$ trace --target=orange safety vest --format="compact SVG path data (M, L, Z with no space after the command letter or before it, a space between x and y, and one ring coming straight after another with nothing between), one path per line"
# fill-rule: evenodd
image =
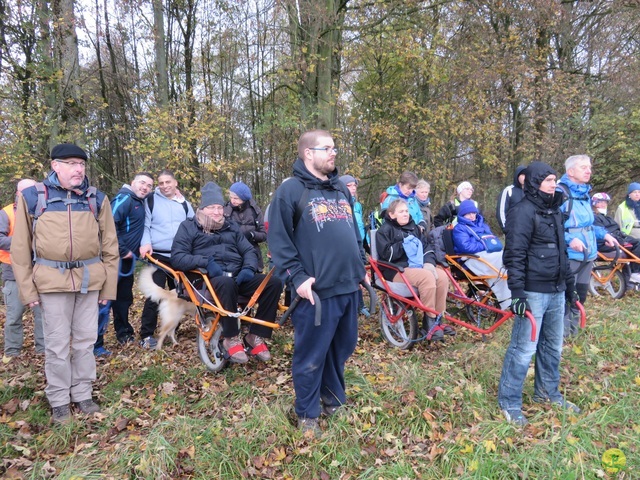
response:
M7 236L10 237L13 235L14 225L15 221L15 217L14 204L10 204L3 208L3 211L7 214L9 222L9 230ZM11 264L10 256L10 252L6 250L0 250L0 262L8 264Z

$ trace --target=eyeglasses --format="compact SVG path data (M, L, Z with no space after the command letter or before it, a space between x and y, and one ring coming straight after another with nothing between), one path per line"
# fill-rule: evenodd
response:
M76 162L67 160L57 159L56 160L57 162L72 166L77 166L86 167L86 162L84 161Z
M335 154L339 153L338 152L338 148L336 147L309 147L310 150L325 151L326 153L330 153L331 152Z

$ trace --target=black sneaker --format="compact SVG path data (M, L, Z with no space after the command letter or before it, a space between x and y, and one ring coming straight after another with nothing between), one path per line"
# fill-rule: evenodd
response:
M141 340L139 344L142 348L147 349L155 349L157 346L157 340L153 337L149 336Z
M59 424L64 424L68 422L71 418L70 405L63 405L56 407L52 407L52 422Z
M549 403L555 405L568 411L576 414L580 414L581 410L578 406L571 402L566 400L562 396L558 398L549 399L545 399L534 397L534 402L539 403Z
M86 414L91 414L96 413L101 411L100 407L91 399L87 399L79 402L74 403L75 407L83 413Z
M503 409L502 412L505 418L508 422L513 424L519 427L527 426L528 422L522 411L519 409Z
M125 345L133 343L135 343L135 339L133 335L128 335L120 339L118 339L119 344L124 346Z

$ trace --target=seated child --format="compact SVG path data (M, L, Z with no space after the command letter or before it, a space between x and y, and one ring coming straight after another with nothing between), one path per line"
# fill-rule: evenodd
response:
M475 204L472 200L464 200L458 208L457 221L452 234L454 246L454 251L458 254L472 254L486 261L470 258L465 261L465 266L478 275L487 275L496 276L496 273L486 262L493 266L498 271L504 274L502 258L502 251L487 252L486 240L482 237L493 235L488 225L484 221ZM505 273L503 278L490 279L487 281L500 304L500 309L508 309L511 302L511 293L508 287Z
M421 230L411 217L407 202L403 199L396 199L390 203L385 213L385 221L376 233L376 249L380 260L396 264L404 268L404 274L408 281L418 289L418 294L423 304L436 312L443 313L446 307L446 299L449 286L449 281L445 271L437 265L434 251L429 247ZM436 315L425 312L423 319L423 328L427 333L435 325ZM382 268L382 272L386 280L401 282L402 278L395 270ZM432 340L443 339L443 334L442 330L437 330L433 333ZM456 334L450 326L445 326L445 334Z

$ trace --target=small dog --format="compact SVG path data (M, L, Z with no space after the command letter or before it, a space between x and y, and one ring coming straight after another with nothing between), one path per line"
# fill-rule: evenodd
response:
M138 287L144 296L159 304L158 312L159 316L160 324L159 334L157 340L157 350L161 349L166 336L169 335L174 345L178 343L175 337L175 331L184 315L187 314L194 317L196 313L196 306L191 302L178 298L176 290L167 290L154 283L152 276L156 268L152 266L144 267L138 278Z

